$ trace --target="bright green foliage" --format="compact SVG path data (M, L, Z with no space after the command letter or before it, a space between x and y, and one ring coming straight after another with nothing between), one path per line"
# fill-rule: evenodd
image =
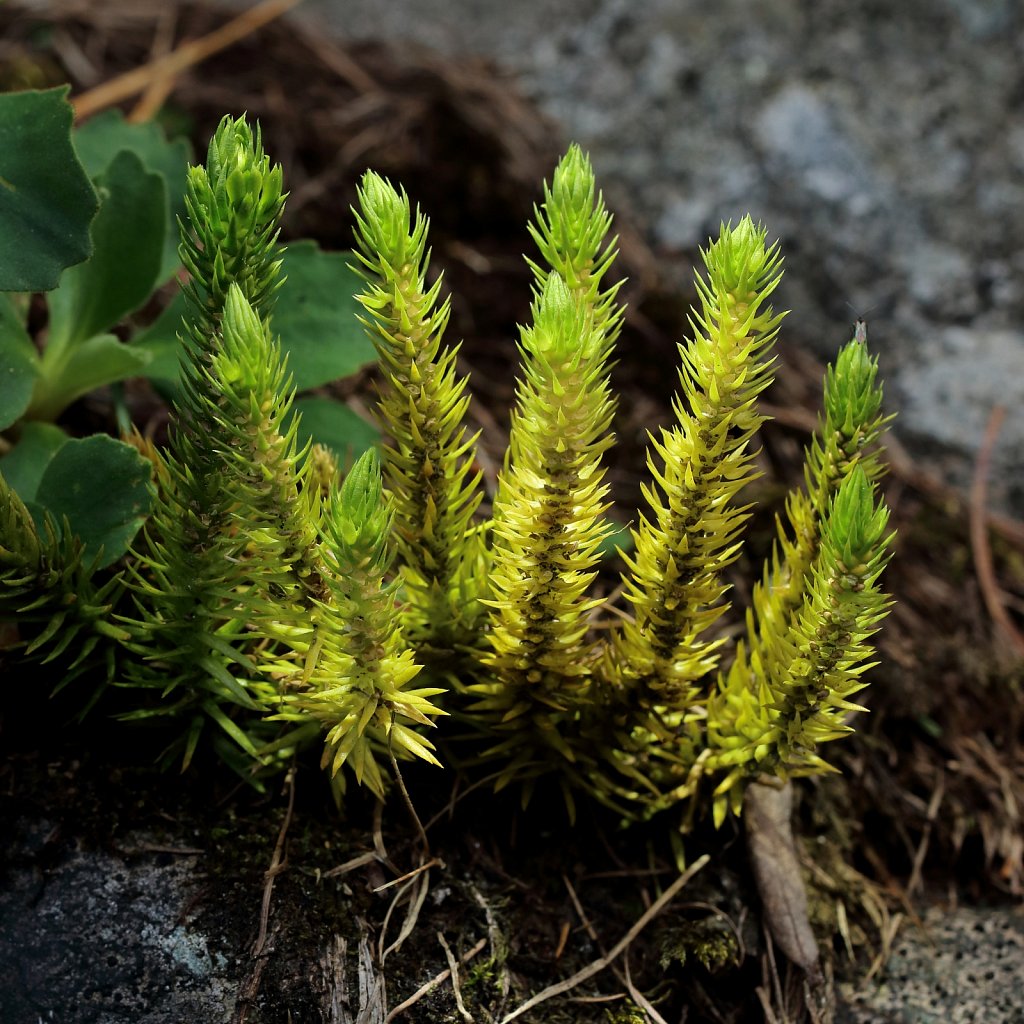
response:
M579 741L578 709L587 703L598 649L589 638L590 613L601 603L586 596L600 558L598 550L611 531L602 516L608 507L601 456L613 441L608 431L615 408L608 382L609 357L623 317L614 299L620 284L602 290L602 281L615 256L615 239L607 240L612 221L596 185L589 158L574 144L559 162L529 229L547 266L529 260L536 284L532 326L522 331L523 376L513 414L508 454L494 506L489 650L481 659L489 674L469 690L477 699L467 713L497 739L485 756L506 760L499 774L499 786L516 779L528 780L524 794L531 792L532 780L555 765L561 770L568 803L573 803L565 780L586 770L593 757Z
M749 511L739 493L753 479L759 396L772 380L774 342L782 317L768 304L782 271L777 249L749 218L725 227L704 253L691 339L682 346L675 423L650 436L651 475L622 586L628 613L611 622L594 622L605 602L591 591L610 527L604 465L615 407L608 372L623 314L607 276L616 252L610 220L587 157L574 145L559 163L529 229L539 249L530 324L520 329L521 367L508 449L489 520L476 520L482 491L465 422L470 395L443 336L450 312L439 278L428 284L427 222L404 193L371 171L362 178L355 215L361 321L376 350L383 377L379 416L390 439L382 459L368 451L339 483L339 457L303 442L290 376L269 319L282 261L275 241L284 200L280 175L243 119L224 119L210 147L206 166L189 169L181 254L190 273L181 383L166 452L135 436L130 441L154 469L157 505L121 572L96 577L79 541L44 517L39 530L27 505L0 479L0 615L17 620L29 655L54 658L80 644L76 670L102 651L138 704L127 717L171 716L185 723L178 745L186 765L210 720L219 753L248 778L321 737L324 762L340 799L347 769L377 796L385 795L392 758L439 762L423 731L451 710L477 745L467 760L493 768L497 787L519 783L527 798L543 776L558 780L571 813L577 791L585 791L631 820L681 805L684 828L707 797L717 823L739 809L749 780L828 771L818 747L845 734L888 602L878 583L891 549L886 510L874 488L883 467L876 443L885 425L876 365L859 339L844 348L826 378L824 418L807 451L805 487L789 496L777 543L747 614L747 635L724 667L725 570L736 561ZM290 316L320 338L330 329L298 293ZM335 358L322 352L306 367L316 381ZM40 486L45 477L14 465L24 485ZM115 605L125 582L133 606ZM306 399L311 415L328 400Z
M718 241L702 253L709 279L696 278L701 307L692 320L693 340L681 349L680 392L674 403L677 423L652 439L647 461L655 482L643 489L651 511L634 531L635 554L625 556L629 571L623 582L635 615L614 636L609 668L616 698L655 710L654 719L668 717L668 732L699 697L698 684L716 664L721 640L704 640L705 631L725 612L723 570L739 556L741 530L749 514L734 498L755 473L751 440L763 417L756 412L756 397L771 383L771 348L781 319L766 302L781 276L776 247L765 247L765 231L746 219L734 228L724 227ZM667 735L666 730L653 725L655 732Z
M325 594L317 548L321 498L318 487L310 486L307 451L297 452L297 421L289 416L292 395L280 350L265 321L259 318L238 287L233 284L226 299L220 346L211 359L210 377L220 390L217 408L206 409L208 430L212 421L216 438L226 446L221 453L228 479L236 482L238 532L246 538L248 563L260 566L249 575L262 577L261 589L266 589L271 579L280 590L278 601L302 600L302 593L321 598Z
M616 257L616 239L606 239L613 219L606 209L602 195L596 191L595 177L588 157L574 143L556 167L550 188L545 182L543 205L534 209L535 223L529 223L528 229L548 267L528 259L538 287L542 289L550 268L562 277L575 298L582 303L593 322L593 330L613 341L621 326L622 310L615 305L615 297L621 282L601 292L602 279Z
M472 471L475 436L467 438L464 422L469 400L465 379L456 372L457 348L442 345L450 310L449 300L440 301L441 278L428 286L426 277L430 255L425 243L430 222L417 211L414 219L408 197L374 172L366 172L359 187L356 215L357 271L365 282L359 299L366 313L363 323L376 346L386 382L380 400L381 419L392 439L385 449L385 475L395 514L395 539L409 607L407 617L411 640L421 649L448 650L471 643L482 611L479 602L481 583L473 573L478 549L470 536L470 522L481 499L479 473Z
M709 709L710 766L732 768L717 792L715 814L720 820L728 803L735 809L741 802L744 776L763 770L792 771L828 768L814 753L807 737L834 738L848 730L834 714L831 730L807 724L801 763L792 759L793 736L777 731L805 720L809 710L795 702L786 676L807 639L796 638L795 630L814 622L813 594L820 593L830 571L822 545L834 528L845 526L834 521L838 511L844 513L846 526L864 518L873 500L869 486L884 470L875 444L888 419L881 414L882 392L877 383L877 360L870 357L862 340L850 340L825 375L825 418L807 448L805 489L789 494L786 505L788 532L780 521L778 542L763 580L755 588L747 622L747 640L739 645L728 673L719 677L718 692ZM863 618L852 623L868 637L887 606L876 591L864 592ZM838 674L824 683L839 700L855 691ZM864 555L879 558L889 540L878 535ZM839 493L854 474L863 482L840 504ZM855 650L852 630L846 651ZM851 508L855 493L861 508ZM876 513L884 519L884 505Z
M193 306L192 335L200 347L217 333L229 288L236 284L249 304L265 319L271 313L275 291L280 285L279 273L281 261L276 241L285 200L280 164L272 167L263 150L258 126L254 134L244 118L223 118L209 146L206 165L189 167L186 194L187 223L181 223L182 241L179 253L192 278L185 291Z
M255 650L258 640L290 640L289 621L305 622L313 602L327 594L318 542L321 496L318 486L310 486L306 453L296 453L296 421L289 418L290 396L279 348L236 284L227 293L220 332L206 343L207 357L195 346L183 380L185 399L164 468L163 500L147 529L133 571L139 615L135 621L134 649L147 659L128 671L135 684L182 692L176 713L188 706L196 710L185 741L187 759L202 727L202 713L213 719L249 755L255 755L256 741L232 720L229 706L254 710L272 707L276 692L258 665L269 653Z
M210 146L207 168L190 167L186 200L191 225L182 225L182 257L194 276L187 289L191 309L182 375L182 393L167 455L158 459L162 498L138 548L130 573L138 611L132 622L132 649L140 656L125 669L131 683L175 695L175 704L142 709L139 714L172 712L191 716L183 747L186 764L208 716L250 757L256 756L256 740L232 717L239 708L257 712L274 701L274 688L261 674L254 656L252 629L261 637L277 632L275 624L297 600L299 608L323 592L316 546L320 499L316 488L303 488L305 457L296 453L295 421L286 426L292 398L280 352L253 304L270 305L280 265L274 241L283 204L280 167L272 168L245 120L224 118Z
M41 534L26 506L0 474L0 619L14 619L20 627L24 657L47 662L61 658L65 684L90 665L90 658L101 640L124 640L126 633L108 622L108 614L121 588L116 577L97 587L92 580L98 558L86 559L82 543L67 530L61 530L48 515L44 517Z
M877 503L866 472L858 465L842 480L822 524L820 549L810 569L802 601L790 617L788 629L763 637L753 679L740 658L709 709L710 770L726 769L730 771L715 789L714 819L720 823L729 808L737 814L742 801L742 778L765 773L781 777L821 773L831 768L816 752L816 746L854 731L844 720L849 713L866 710L848 700L866 684L859 678L871 665L873 650L868 642L888 609L888 602L879 587L879 577L888 560L891 535L887 534L888 511Z
M339 769L347 762L357 778L379 796L384 794L384 776L376 758L382 751L436 763L432 744L410 727L432 725L430 717L443 713L428 700L443 690L434 687L410 688L421 667L402 638L397 607L396 583L383 581L392 556L390 545L393 510L383 501L380 469L376 451L370 450L359 459L327 507L323 526L329 562L329 599L318 602L314 611L314 639L308 650L303 670L283 679L284 706L281 718L301 721L312 716L326 732L323 764L340 787Z
M608 506L601 455L613 441L608 432L614 409L609 386L607 360L612 345L604 331L595 329L588 310L572 293L560 275L552 271L533 307L533 326L522 330L523 375L512 420L509 451L494 507L490 652L481 659L493 677L470 688L481 697L468 711L492 725L501 741L487 753L509 759L501 774L502 783L518 777L532 778L549 767L552 751L559 760L574 762L578 756L563 734L586 697L596 652L589 636L589 613L601 602L586 595L600 558L598 548L609 529L602 517Z
M881 414L882 391L877 382L877 360L870 357L863 342L854 339L841 350L835 365L827 368L824 395L825 420L813 436L805 457L805 488L789 494L786 506L788 534L780 521L778 544L764 580L755 587L752 605L753 619L748 632L748 643L753 650L787 627L790 616L802 598L809 571L820 544L819 520L834 497L839 485L857 465L861 466L870 481L878 479L884 468L875 445L889 418ZM743 660L742 654L737 654L737 665Z
M0 619L17 622L24 657L58 666L63 685L102 662L101 677L113 670L111 640L125 640L126 632L110 622L110 612L124 590L119 576L98 572L121 556L152 503L149 465L129 447L105 436L69 441L53 427L48 427L61 441L35 481L15 471L23 491L32 495L27 505L6 478L0 474ZM107 502L104 487L109 482L132 493L135 507L125 518L121 506Z

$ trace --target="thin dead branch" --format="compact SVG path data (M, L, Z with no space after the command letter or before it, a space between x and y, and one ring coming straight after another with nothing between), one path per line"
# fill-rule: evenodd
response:
M273 890L276 877L288 865L284 853L287 833L293 817L295 794L295 779L296 771L293 766L287 773L284 784L288 794L288 802L286 812L279 831L272 856L270 867L266 870L258 934L252 952L254 959L262 954L266 938Z
M184 71L245 38L298 5L302 0L265 0L200 39L184 43L165 56L110 80L72 99L76 120L81 121L117 103L143 92L153 83L176 77Z
M388 908L381 930L381 947L380 962L382 966L389 954L398 950L413 931L429 889L429 870L418 874L399 889ZM388 946L384 948L384 938L393 912L411 891L411 896L403 923L395 940Z
M295 793L295 769L293 765L286 775L284 785L288 792L288 804L275 844L270 865L265 873L258 933L251 952L253 966L249 976L240 987L233 1024L245 1024L252 1004L258 992L263 970L269 953L268 936L270 911L275 878L288 865L284 853L287 833L293 817Z
M941 771L928 804L925 823L919 844L914 856L911 874L906 886L906 895L911 897L921 883L921 874L928 847L945 791L945 775Z
M419 989L410 997L390 1011L386 1016L384 1024L389 1024L402 1013L407 1010L445 981L451 976L451 968L446 968ZM488 940L482 938L461 958L460 963L466 963L473 959L487 944Z
M656 1024L669 1024L640 990L633 983L630 972L629 950L627 949L624 956L624 975L627 988L631 998L648 1016Z
M1001 635L1008 641L1018 657L1024 657L1024 638L1015 626L1007 611L995 576L991 548L989 543L986 513L988 480L992 454L998 433L1005 415L1005 408L997 405L992 410L981 447L978 453L972 483L969 508L969 517L971 544L977 578L986 608Z
M526 1001L510 1014L502 1019L501 1024L508 1024L541 1003L555 996L566 993L607 968L635 939L643 930L672 900L682 889L711 859L706 853L696 861L651 905L607 955L596 960L569 978L546 988Z
M174 88L176 77L169 70L162 74L154 76L137 103L126 119L133 123L143 123L155 117ZM150 54L150 64L157 63L172 52L174 35L177 18L177 7L169 6L161 12L157 22Z
M444 951L449 967L453 991L455 997L457 1008L463 1019L472 1024L473 1020L472 1016L467 1010L463 1001L459 979L458 962L453 953L442 932L438 931L437 936L438 940Z

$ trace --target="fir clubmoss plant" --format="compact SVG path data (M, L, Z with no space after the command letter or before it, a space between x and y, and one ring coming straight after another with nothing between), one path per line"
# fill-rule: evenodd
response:
M334 491L325 512L323 530L328 561L328 599L317 602L315 638L301 672L284 678L282 718L301 722L311 717L326 730L323 764L341 789L340 768L348 762L358 780L383 798L384 778L377 759L381 753L415 756L438 765L431 743L411 729L411 725L432 726L432 717L443 713L428 701L443 689L408 687L421 670L402 635L396 597L397 579L386 583L385 576L393 555L391 544L393 513L389 503L384 503L378 457L372 450L364 454L348 474L341 489Z
M587 157L574 145L560 162L528 229L538 246L531 319L520 331L521 370L508 447L490 517L483 519L466 378L456 370L458 347L445 342L450 304L429 274L428 223L402 190L369 171L358 189L355 257L362 325L379 354L384 458L368 452L340 481L336 457L300 442L293 385L271 318L282 266L277 234L285 199L282 179L244 119L223 120L203 166L189 169L180 255L191 275L181 348L183 375L166 450L132 439L153 470L157 506L111 583L94 583L90 565L50 521L42 533L14 492L0 491L0 611L38 632L33 651L66 629L88 655L101 648L132 706L127 717L171 717L181 723L175 748L187 764L211 721L215 747L247 777L317 741L339 799L346 772L383 797L394 758L441 763L425 732L449 714L467 726L458 755L491 771L498 787L521 784L525 799L546 775L560 783L570 809L584 792L632 820L681 806L683 826L706 804L718 822L740 807L747 782L829 770L817 748L845 734L888 602L879 585L892 542L876 482L884 467L876 443L885 425L876 365L859 337L845 347L826 379L824 419L807 452L805 487L789 496L777 543L747 615L747 633L729 662L719 621L729 608L726 570L737 561L749 512L740 492L753 479L759 397L772 380L772 348L782 317L768 303L782 272L778 250L749 218L725 226L704 253L691 339L681 346L674 423L650 435L649 482L622 583L626 607L615 622L599 622L606 603L592 593L610 508L604 468L615 408L608 372L624 314L607 276L616 255L611 223Z
M95 648L105 639L109 644L104 654L111 655L110 640L123 641L128 635L108 619L122 587L116 575L100 582L95 576L100 554L89 556L82 541L45 514L40 530L28 509L0 474L0 618L17 620L24 639L23 657L48 662L63 658L64 685L88 667Z
M611 442L608 432L614 410L607 374L607 357L612 346L605 330L594 326L591 308L577 298L557 271L550 272L533 306L533 325L522 332L523 375L512 420L510 445L494 506L491 618L488 639L492 649L480 659L491 679L470 688L480 698L468 708L502 741L486 753L504 759L500 780L532 779L550 769L552 758L573 764L581 755L568 736L588 698L597 651L590 634L589 614L601 603L587 594L599 561L599 545L609 531L603 515L608 505L601 455Z
M481 499L480 474L473 470L472 452L476 437L466 437L467 381L456 372L457 347L443 347L443 337L450 313L450 300L439 302L442 280L427 285L429 254L426 244L429 221L417 210L414 217L408 197L373 172L366 172L359 189L356 216L357 270L366 284L359 299L366 313L363 321L376 346L385 381L380 403L381 417L391 438L385 447L386 478L394 503L395 537L408 605L406 621L413 642L422 648L439 648L442 653L473 643L480 616L477 544L470 524Z
M280 355L254 302L269 314L280 266L275 243L283 204L280 167L273 168L244 121L225 118L211 143L206 167L190 167L186 199L190 222L182 225L182 257L192 275L189 287L190 314L185 321L183 391L167 455L158 457L161 499L136 552L130 575L140 615L132 621L135 661L128 663L126 673L134 684L156 688L174 701L139 713L160 713L169 708L191 719L183 747L186 764L195 747L206 716L214 720L249 756L256 757L255 743L227 710L233 707L258 712L270 695L248 650L245 622L275 617L267 600L272 583L286 601L293 552L305 578L312 572L304 563L316 524L297 510L301 464L297 464L294 433L282 434L290 400Z

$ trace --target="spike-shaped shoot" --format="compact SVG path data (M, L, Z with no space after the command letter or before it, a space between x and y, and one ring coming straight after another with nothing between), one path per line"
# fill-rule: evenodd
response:
M430 650L447 651L476 644L482 607L478 600L485 582L475 574L477 547L470 538L470 522L481 500L480 475L473 467L476 436L467 436L465 417L469 401L465 379L456 370L458 347L445 346L443 336L449 317L449 299L440 300L441 278L428 285L427 217L412 212L407 195L373 172L365 173L358 191L356 218L357 270L365 285L358 298L365 311L364 326L376 346L385 379L378 409L390 442L385 449L385 478L394 503L396 545L408 601L407 624L412 642L430 658Z
M380 765L380 756L415 757L437 765L432 744L413 728L432 725L432 718L444 713L429 700L443 689L411 686L422 668L402 636L397 601L397 581L384 582L392 556L390 544L393 510L383 496L379 458L371 449L358 460L326 508L323 529L329 567L329 599L317 603L313 613L315 639L303 670L284 682L283 708L278 717L302 722L312 717L326 733L323 760L339 792L343 789L342 766L348 765L358 781L383 798L387 771Z

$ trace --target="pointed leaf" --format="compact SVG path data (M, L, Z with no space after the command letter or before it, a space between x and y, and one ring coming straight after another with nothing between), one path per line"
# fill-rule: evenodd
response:
M33 91L0 95L0 291L35 291L55 289L64 268L83 262L92 251L89 227L98 205L96 194L74 152L70 137L73 112L66 98L67 86L41 92Z

